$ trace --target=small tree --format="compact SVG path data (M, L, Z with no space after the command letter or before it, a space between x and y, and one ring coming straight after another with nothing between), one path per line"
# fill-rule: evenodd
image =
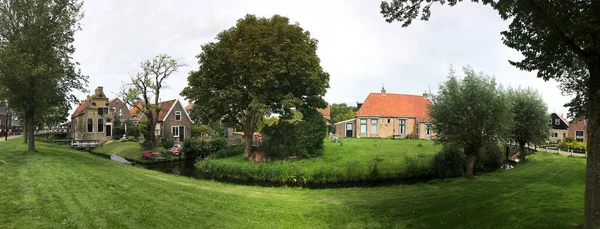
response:
M351 119L355 117L355 114L358 109L354 106L348 106L348 105L344 103L334 104L336 103L332 104L330 108L331 110L331 120L336 123L339 122L346 120Z
M451 71L447 81L441 85L437 94L432 96L432 104L430 108L430 115L433 119L432 123L438 140L446 144L453 144L462 147L467 157L467 166L465 175L470 178L474 175L473 171L476 154L483 148L486 143L497 139L505 134L505 121L510 119L508 117L508 105L502 93L502 89L496 83L493 79L486 76L481 73L477 73L468 67L464 69L465 78L459 80L451 69Z
M510 89L507 93L510 104L510 110L512 118L509 134L509 138L519 144L520 160L525 160L525 144L532 143L541 143L548 139L550 133L550 129L548 123L547 106L537 92L531 89Z
M316 54L317 40L313 38L297 24L290 24L289 19L278 15L268 18L260 18L253 15L246 15L233 27L218 34L215 42L210 42L202 46L202 52L198 55L200 68L190 73L187 86L181 94L191 101L202 101L194 104L193 113L202 117L196 118L205 122L221 120L227 124L241 123L245 141L244 158L252 156L251 147L253 133L260 119L271 113L276 113L285 116L292 112L292 108L304 107L315 108L325 108L327 104L323 98L329 85L329 74L324 71L320 65L320 60Z
M151 60L147 60L141 63L142 71L138 72L131 76L131 82L124 84L120 94L123 98L123 101L131 107L138 107L140 113L144 114L148 121L148 125L145 125L144 134L146 141L150 141L150 146L156 146L156 138L154 130L161 109L158 105L160 101L160 94L162 89L166 87L166 80L181 67L185 65L165 54L160 54Z

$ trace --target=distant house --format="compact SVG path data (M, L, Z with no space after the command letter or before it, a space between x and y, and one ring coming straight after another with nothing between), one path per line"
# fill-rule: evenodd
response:
M576 118L569 123L569 127L568 134L569 137L573 137L576 141L583 142L587 143L587 119L583 118Z
M71 116L71 128L72 138L75 140L100 140L98 141L109 140L112 138L112 123L114 120L113 112L109 112L109 101L103 91L103 87L98 87L93 95L87 97L86 100L82 100Z
M155 136L170 137L176 142L183 142L186 137L191 137L191 120L181 103L176 99L160 102L157 106L160 108L158 116L158 121L155 127ZM142 104L140 103L130 109L130 114L138 121L147 120L147 117L141 112ZM156 115L153 110L153 116L157 116Z
M556 113L551 113L550 116L549 125L551 128L551 135L549 139L550 143L558 143L562 141L567 137L569 130L569 124L566 120L566 119Z
M131 116L128 108L126 103L117 98L112 98L114 99L109 100L109 111L112 112L112 113L114 117L119 119L121 122L125 122L125 121L130 119Z
M191 110L193 107L193 103L191 102L189 102L187 106L186 104L185 110L188 114L189 115L191 111Z
M386 93L386 89L382 88L381 93L371 93L360 106L355 118L335 123L337 137L379 137L383 138L393 136L396 138L408 138L431 139L435 137L428 113L428 106L432 104L428 97L427 92L422 95L414 95Z

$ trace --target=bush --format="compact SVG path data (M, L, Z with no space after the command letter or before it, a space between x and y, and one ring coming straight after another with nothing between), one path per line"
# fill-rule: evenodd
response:
M405 178L417 178L426 176L430 174L431 172L431 159L427 156L423 154L419 154L417 155L411 155L406 157L405 162L405 168L404 173L403 173Z
M180 156L181 152L181 147L177 146L174 147L173 147L169 150L168 150L170 155L176 156Z
M215 153L219 151L225 147L227 143L227 141L225 138L221 137L212 137L210 140L210 144L211 154Z
M564 138L563 142L575 142L575 139L572 137L568 137Z
M141 153L141 154L143 158L149 159L153 159L155 158L154 156L154 152L150 150L146 150Z
M161 139L160 146L165 149L169 149L173 148L174 144L174 142L172 138L166 137L168 138Z
M136 137L132 136L127 136L127 137L126 141L133 142L137 141L136 140Z
M442 151L436 154L432 162L432 167L434 175L440 178L460 177L464 175L466 164L466 159L464 154L461 150L456 147L447 147L445 146Z
M165 159L170 160L171 158L171 153L169 149L161 148L159 149L159 153L165 157Z
M47 141L51 142L56 139L56 136L53 134L51 133L47 135Z
M587 150L587 146L586 143L582 142L570 141L571 142L564 141L559 144L558 147L560 150L569 151L567 150L585 151Z
M142 149L146 150L150 150L154 147L151 141L147 140L143 141L141 144L140 142L140 146L142 147Z
M485 156L483 159L483 163L484 171L489 172L494 171L498 169L503 165L505 156L498 144L494 143L490 143L486 145L486 151Z
M211 158L216 159L224 158L229 157L241 155L243 154L244 148L243 146L224 146L224 147L217 151L215 154L211 155Z

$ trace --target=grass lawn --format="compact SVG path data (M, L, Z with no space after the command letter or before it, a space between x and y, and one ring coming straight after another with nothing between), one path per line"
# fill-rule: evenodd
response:
M322 156L314 158L298 160L275 160L270 162L258 163L250 162L239 155L221 159L201 161L197 165L210 176L238 179L250 178L254 180L264 180L283 183L305 182L318 183L324 183L350 181L359 181L373 179L373 164L378 158L376 179L393 179L407 177L411 177L412 170L421 169L416 167L424 167L429 166L430 161L436 153L440 151L442 145L434 145L434 141L426 140L414 140L366 139L346 138L340 143L332 143L328 138L324 145L324 152ZM413 160L407 165L406 161L410 156ZM414 168L410 170L409 166Z
M141 156L142 149L139 142L124 142L114 141L92 150L92 152L96 153L111 156L109 155L115 154L131 161L146 163L156 162L154 160L146 159ZM171 160L177 160L179 157L172 157ZM154 150L154 152L158 152L158 148Z
M372 188L355 188L312 190L303 188L272 188L235 185L176 176L118 163L86 153L46 143L37 143L38 153L26 153L26 146L18 139L0 143L0 228L244 228L572 228L581 224L583 219L583 199L585 172L585 159L546 153L538 153L530 156L528 161L509 171L493 172L471 179L458 178L413 185L403 185Z

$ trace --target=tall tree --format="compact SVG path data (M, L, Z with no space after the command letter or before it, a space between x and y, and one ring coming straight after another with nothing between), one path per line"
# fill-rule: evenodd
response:
M144 130L146 141L150 141L152 146L156 145L155 127L157 122L161 107L159 106L161 90L166 87L166 80L181 67L185 65L170 56L165 54L159 54L154 59L145 61L141 63L141 71L132 75L129 83L124 84L120 93L123 98L123 102L127 103L131 107L138 107L147 119L149 123L143 127L147 128Z
M203 101L195 104L194 109L198 109L202 120L218 120L224 117L224 121L239 122L245 135L244 157L251 157L252 134L259 120L271 113L286 115L295 107L325 108L327 104L323 98L329 85L329 74L323 71L317 53L317 40L313 38L297 24L290 24L289 19L278 15L268 18L260 18L253 15L248 15L237 21L236 25L219 33L216 38L217 42L210 42L202 46L202 52L198 55L200 67L197 71L191 72L188 78L189 86L185 88L181 94L192 101Z
M542 98L535 90L529 89L523 89L517 88L515 89L509 89L507 93L510 104L510 112L512 117L509 134L509 138L519 144L520 158L522 161L526 159L525 152L525 144L532 143L540 144L547 140L550 133L550 129L548 125L548 109Z
M474 2L481 2L489 5L498 12L503 20L512 20L507 31L502 32L504 44L523 53L524 59L519 61L508 61L519 69L530 71L537 70L537 76L547 80L553 78L559 80L579 77L582 68L586 69L589 76L583 83L582 92L577 104L585 107L585 114L588 120L587 132L588 156L587 156L584 221L584 228L600 228L600 52L600 21L598 17L600 13L600 1L594 0L564 1L522 0L470 0ZM409 25L414 19L420 15L422 20L428 20L431 14L430 6L435 3L454 5L462 0L392 0L381 2L381 12L388 22L400 21L404 27Z
M336 123L342 121L354 118L357 110L357 107L353 106L348 106L348 105L344 103L339 103L337 104L333 103L335 104L331 104L331 120Z
M73 44L75 31L80 30L79 21L82 17L81 9L82 3L76 0L0 0L0 88L0 97L7 98L12 108L23 114L27 127L28 151L35 151L34 133L36 121L42 117L53 107L65 104L65 102L76 102L77 98L71 93L73 89L84 91L87 81L87 77L82 75L77 68L78 63L73 61L72 55L75 50Z
M430 116L433 120L432 122L433 128L439 141L444 143L463 147L463 150L467 157L466 177L471 177L474 175L473 171L476 154L482 150L485 144L491 141L498 140L499 136L504 136L507 128L504 121L508 120L508 104L504 96L501 88L496 84L494 79L489 78L481 73L477 73L466 66L463 70L465 75L463 79L458 79L453 70L451 70L447 81L440 85L438 93L431 96L432 102L430 109Z

